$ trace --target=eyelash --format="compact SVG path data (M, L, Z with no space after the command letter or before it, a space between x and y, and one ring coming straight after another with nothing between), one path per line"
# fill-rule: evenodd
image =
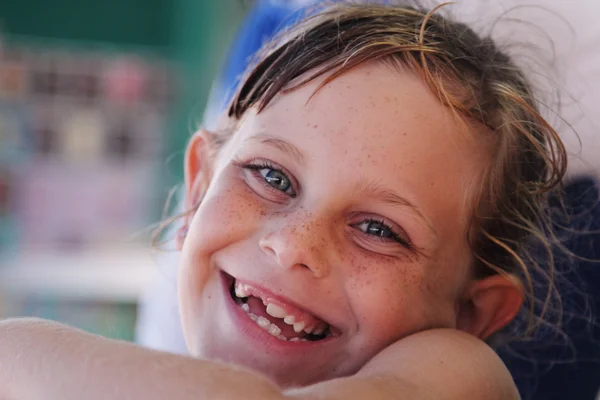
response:
M235 162L237 166L251 171L260 182L264 188L272 192L279 194L283 193L293 198L294 198L298 195L294 186L294 181L290 178L289 173L282 168L277 166L270 162L265 160L252 160L245 162ZM371 240L375 240L386 243L392 241L397 243L410 250L413 250L414 248L410 241L403 238L387 223L383 219L373 218L367 218L358 223L351 224L350 226L357 229ZM269 169L283 175L290 182L290 189L294 192L290 194L275 188L266 181L265 177L260 174L261 169ZM377 223L392 233L392 236L388 238L366 233L358 228L361 224Z

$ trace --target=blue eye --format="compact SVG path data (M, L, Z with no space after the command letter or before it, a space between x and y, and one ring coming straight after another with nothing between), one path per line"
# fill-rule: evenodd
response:
M284 193L293 198L297 195L294 187L294 183L290 175L281 168L271 164L270 162L262 161L254 161L256 162L241 164L241 167L252 172L253 179L259 182L264 188L278 193L280 192Z
M269 185L278 190L283 192L287 192L291 188L291 184L290 180L282 171L268 167L265 167L258 170L260 174Z
M356 228L363 232L367 235L377 238L377 240L386 241L391 241L396 242L408 248L412 248L412 247L408 240L404 239L402 236L397 233L388 225L382 221L370 219L361 222L353 225Z
M378 221L365 221L357 226L366 233L370 235L376 236L382 238L388 238L393 239L397 236L392 230L392 229L383 223Z

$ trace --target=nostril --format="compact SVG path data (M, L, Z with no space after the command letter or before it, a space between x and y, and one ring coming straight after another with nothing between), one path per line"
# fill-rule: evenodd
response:
M259 243L259 247L260 247L262 251L271 256L277 257L277 255L274 249L267 244L262 241Z

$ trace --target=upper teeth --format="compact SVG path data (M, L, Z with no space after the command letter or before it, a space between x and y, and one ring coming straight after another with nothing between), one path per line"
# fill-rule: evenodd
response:
M316 328L313 332L313 334L318 335L320 335L324 333L325 329L325 327L320 327Z
M282 308L272 303L268 303L266 308L266 312L270 315L277 318L283 318L287 317L287 315L286 311Z
M292 326L295 332L299 333L304 330L307 333L312 333L315 327L311 326L307 326L305 321L300 321L296 322L294 315L288 315L286 311L281 307L277 305L272 303L268 303L266 309L266 313L276 318L282 318L285 323Z
M272 303L268 303L266 307L266 312L273 317L283 319L286 324L296 326L295 321L295 317L291 315L288 315L286 311L281 307L277 305ZM296 332L300 332L304 327L304 322L302 322L303 325L301 330L296 330Z
M235 287L235 293L237 297L241 298L245 298L250 296L249 288L245 285L241 284L236 284Z
M304 321L300 321L298 322L293 324L293 328L296 333L298 333L305 329L305 327L306 323ZM306 332L309 333L311 332Z

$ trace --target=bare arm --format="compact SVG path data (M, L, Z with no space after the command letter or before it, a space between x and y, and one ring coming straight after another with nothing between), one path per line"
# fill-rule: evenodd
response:
M299 400L336 399L356 399L375 398L383 400L412 399L425 400L472 400L516 400L521 398L509 372L496 353L483 342L462 332L448 329L440 329L421 332L400 340L383 351L375 357L355 376L328 381L288 393Z
M267 379L256 373L230 365L148 350L127 343L112 341L53 323L37 320L13 320L0 322L0 398L20 400L121 399L210 399L321 400L375 398L385 400L390 399L483 399L490 400L519 399L511 378L501 362L487 346L457 331L430 331L414 335L395 344L378 355L355 376L328 381L301 389L284 392Z
M19 400L106 400L110 399L147 400L250 399L277 399L281 397L279 389L266 379L257 374L231 365L202 361L187 357L145 349L129 343L110 340L55 323L36 319L21 319L0 322L0 399Z

